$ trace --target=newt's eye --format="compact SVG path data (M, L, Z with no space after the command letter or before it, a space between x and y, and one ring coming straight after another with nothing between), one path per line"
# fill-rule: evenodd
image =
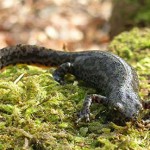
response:
M124 108L122 104L118 102L117 102L114 109L119 110L121 113L124 109Z

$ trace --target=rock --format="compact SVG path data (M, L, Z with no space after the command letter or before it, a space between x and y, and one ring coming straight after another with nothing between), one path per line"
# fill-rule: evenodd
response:
M111 38L123 31L126 31L131 29L131 28L136 26L141 27L149 26L150 24L150 1L148 0L120 0L122 1L117 0L113 0L113 8L112 15L110 19L110 25L111 27L110 32L110 36Z

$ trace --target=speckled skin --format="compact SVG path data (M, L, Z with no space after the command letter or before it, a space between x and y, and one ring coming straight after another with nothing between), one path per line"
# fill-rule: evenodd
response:
M111 107L111 109L115 109L122 114L122 117L126 118L131 119L135 118L138 114L142 107L138 93L138 79L136 73L133 68L124 61L124 60L117 56L108 52L96 51L87 51L74 53L68 52L56 51L42 47L27 45L16 45L16 46L0 49L0 69L10 64L23 63L36 63L48 66L61 66L57 68L53 75L55 80L63 84L63 78L66 73L71 73L79 79L83 80L91 86L95 88L99 93L104 96L94 94L86 98L84 103L83 108L80 113L79 118L84 118L82 117L88 118L89 112L89 108L92 102L92 101L104 103L107 106Z

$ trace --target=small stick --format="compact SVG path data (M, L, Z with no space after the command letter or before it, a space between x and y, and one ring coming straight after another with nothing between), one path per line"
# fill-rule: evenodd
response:
M14 82L14 84L16 84L23 78L24 74L24 73L20 75Z
M66 52L68 51L68 48L66 43L63 43L62 49Z

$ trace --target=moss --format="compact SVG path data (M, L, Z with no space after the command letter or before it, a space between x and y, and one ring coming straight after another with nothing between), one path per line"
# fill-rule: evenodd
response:
M123 127L117 125L113 123L106 123L105 113L102 112L108 109L98 105L93 105L91 109L92 114L91 117L91 122L87 123L83 121L77 125L74 123L76 119L76 113L81 107L86 93L95 93L95 90L84 86L83 83L77 81L67 76L67 85L62 86L53 80L52 75L54 68L44 69L38 67L25 65L8 66L0 75L0 102L1 100L0 109L0 149L73 149L78 150L82 149L86 150L113 149L111 150L120 149L134 149L145 150L150 148L149 138L150 140L150 132L148 128L141 123L142 127L137 126L130 123ZM135 66L142 82L141 86L140 95L144 98L148 98L148 90L149 86L148 82L149 74L149 57L147 52L149 48L149 43L145 43L149 36L147 32L150 31L146 28L143 33L139 29L134 29L133 31L124 33L115 38L110 45L112 51L117 52L117 53ZM96 119L97 114L102 114L100 119ZM130 57L125 53L133 53Z
M126 60L130 60L139 61L144 58L149 58L150 56L149 49L150 51L150 29L148 28L144 28L146 29L141 30L137 28L135 28L129 32L124 32L116 37L114 39L111 43L109 47L110 47L110 49L118 55L126 59Z

